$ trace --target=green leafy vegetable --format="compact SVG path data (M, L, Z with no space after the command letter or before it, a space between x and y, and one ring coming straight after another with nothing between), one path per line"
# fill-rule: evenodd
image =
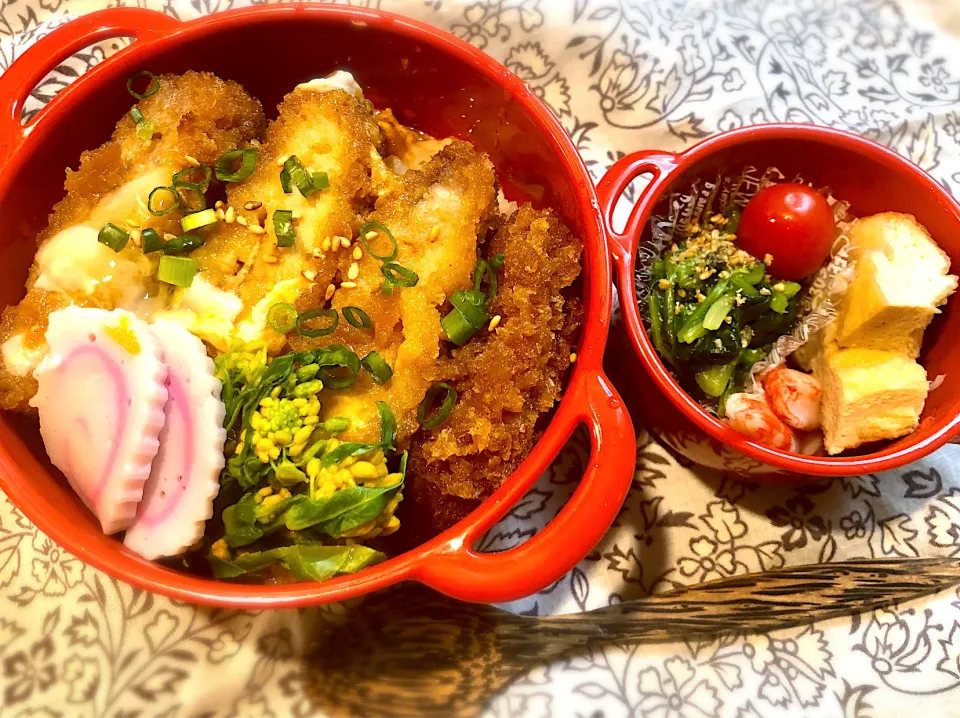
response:
M300 580L324 581L340 574L351 574L381 562L387 558L383 553L362 545L334 546L299 544L236 556L228 561L211 555L210 563L213 574L218 578L234 578L262 570L278 562L289 570Z
M291 530L300 530L312 527L317 531L334 538L340 537L346 532L372 521L384 511L392 498L401 489L402 481L394 485L376 488L361 486L356 486L340 490L327 497L312 499L306 498L298 502L289 509L285 516L285 526Z

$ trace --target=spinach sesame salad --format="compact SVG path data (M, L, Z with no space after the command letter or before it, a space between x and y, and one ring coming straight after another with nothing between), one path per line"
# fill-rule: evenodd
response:
M726 399L743 388L753 366L767 355L778 337L789 334L798 319L800 283L775 279L768 271L769 257L757 258L735 244L739 214L733 210L708 217L702 224L691 225L653 262L647 308L649 334L658 353L687 392L705 406L723 416Z

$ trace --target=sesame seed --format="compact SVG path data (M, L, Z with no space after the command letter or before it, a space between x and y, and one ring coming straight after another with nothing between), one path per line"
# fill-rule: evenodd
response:
M331 238L328 236L323 239L321 244L321 248L322 252L327 252L331 250L331 246L332 242Z
M572 353L571 353L569 358L571 364L575 363L577 360L578 356L576 352Z
M377 237L378 236L378 232L374 230L370 230L372 231L369 231L364 235L367 240L371 240Z
M129 227L135 229L140 228L141 224L136 221L129 218L125 220L125 224Z
M335 285L329 284L326 289L325 294L325 300L330 300L333 296L336 290Z
M272 263L277 263L278 261L277 257L273 255L264 255L263 260L267 263L274 264Z
M501 315L495 315L490 321L488 327L488 331L492 332L500 323L502 319Z
M130 238L136 246L140 246L141 242L141 233L139 229L133 229L130 233Z
M429 240L431 241L435 240L438 236L440 232L440 224L434 224L431 229L429 233Z
M285 156L278 157L276 161L277 166L283 166L289 157L288 155L283 155Z
M349 248L351 245L351 241L349 238L341 236L339 239L340 240L340 244L345 248Z
M221 200L217 200L214 205L215 209L222 209L224 206L224 202Z
M346 282L341 282L341 283L340 287L344 289L349 289L356 288L357 286L356 282L350 281L344 281Z
M355 280L359 275L359 267L357 263L353 262L348 269L347 276L349 280Z
M248 226L248 230L257 235L262 235L266 234L266 230L262 227L257 224L252 224Z
M323 258L324 256L320 249L315 247L312 251L312 254L314 258Z
M229 206L225 212L225 221L229 224L233 222L235 218L235 211L233 207Z
M258 201L251 201L244 204L244 209L251 211L258 209L262 206L262 202Z
M355 260L360 260L363 255L361 247L358 245L354 247L352 255Z
M217 216L220 221L225 221L225 213L223 209L219 207L216 211Z
M245 218L241 216L237 216L236 219L237 224L241 225L242 226L248 226L248 222Z
M313 270L308 270L303 270L302 274L307 281L312 281L316 279L317 273Z
M176 235L175 235L171 233L164 233L163 237L165 241L169 241L176 238Z
M187 162L195 167L199 167L201 163L197 159L190 155L185 155L184 157Z

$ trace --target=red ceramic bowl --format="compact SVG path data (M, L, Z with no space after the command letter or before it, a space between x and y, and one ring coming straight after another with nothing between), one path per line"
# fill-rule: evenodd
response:
M240 82L270 110L300 81L348 67L377 106L394 108L401 120L436 136L461 136L491 156L509 198L555 208L584 244L583 291L586 317L577 362L564 395L542 439L520 467L493 496L463 521L429 543L358 574L324 582L279 586L240 585L192 576L143 560L101 532L93 518L46 459L32 417L0 416L0 486L38 527L85 562L139 587L191 602L244 608L283 608L343 600L405 580L417 580L462 600L498 602L529 595L559 578L591 550L615 518L632 480L636 442L629 415L600 368L611 305L610 267L594 190L586 169L560 124L522 81L472 46L426 25L377 11L323 6L297 5L252 8L218 14L183 24L164 14L133 8L99 11L63 26L28 49L0 79L0 214L4 219L0 245L0 266L4 267L0 304L18 302L39 233L53 204L62 196L63 167L75 164L82 151L103 143L131 102L125 90L126 77L143 68L158 73L203 69ZM497 554L477 553L470 547L527 492L580 423L589 426L593 447L584 479L566 507L544 530L517 548ZM24 100L48 71L73 53L99 40L132 35L137 41L66 88L26 126L19 124Z
M718 172L737 172L749 165L761 168L774 165L788 177L799 174L816 186L830 186L836 197L852 202L851 212L859 217L889 210L913 214L951 258L955 273L960 267L960 206L934 179L895 152L859 136L824 127L785 124L756 126L720 133L680 153L640 152L625 157L612 167L597 187L610 241L629 349L644 370L631 373L648 428L669 446L695 463L772 480L795 480L817 476L847 476L893 469L923 457L957 436L960 424L960 348L951 338L960 334L960 295L953 297L925 334L924 350L920 358L930 377L946 374L945 382L930 394L918 430L871 453L839 457L813 457L777 450L750 441L707 412L684 392L658 357L642 325L636 301L634 273L639 248L650 238L649 217L663 214L671 188L686 188L694 178L715 178ZM630 181L647 172L654 177L640 195L623 232L612 231L613 208Z

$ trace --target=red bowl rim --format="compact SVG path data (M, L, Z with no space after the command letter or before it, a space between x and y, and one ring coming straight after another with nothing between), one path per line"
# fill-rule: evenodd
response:
M391 13L371 9L321 5L282 5L235 9L188 21L155 40L140 40L96 66L65 88L25 133L21 144L12 150L0 178L0 192L5 178L27 161L34 146L68 120L81 100L84 87L125 76L144 65L155 51L188 44L236 27L282 18L303 21L316 17L341 23L363 23L399 34L457 57L505 89L550 140L574 179L577 203L584 220L584 295L587 311L580 336L578 358L568 380L568 388L591 377L602 379L602 357L608 331L611 300L611 271L593 183L583 161L560 122L519 77L469 43L425 23ZM491 497L458 524L428 542L355 575L337 577L324 582L273 586L229 583L172 571L150 562L118 567L100 547L86 547L63 521L48 517L35 501L18 497L17 505L46 534L88 564L145 589L192 603L240 608L288 608L344 600L417 577L419 566L432 557L447 555L468 547L493 525L528 491L565 443L583 415L582 399L565 392L542 438L518 468ZM0 445L0 486L11 498L18 495L18 484L27 480L5 446ZM547 585L568 570L566 566L543 584ZM630 479L624 481L624 495Z
M621 302L632 344L646 369L662 392L684 415L712 438L753 459L788 472L824 476L849 476L891 470L920 459L951 441L960 431L960 412L935 431L899 449L889 449L854 457L816 457L778 450L750 440L705 410L685 392L657 355L639 316L633 277L636 255L634 250L618 269L616 280L620 296L630 296L634 301ZM769 123L720 132L676 154L673 166L656 178L638 203L639 227L645 226L654 208L674 180L706 157L748 142L776 139L807 140L856 151L908 177L938 198L960 227L960 204L925 171L896 152L872 140L853 133L829 127L803 124ZM639 240L631 237L634 249Z

